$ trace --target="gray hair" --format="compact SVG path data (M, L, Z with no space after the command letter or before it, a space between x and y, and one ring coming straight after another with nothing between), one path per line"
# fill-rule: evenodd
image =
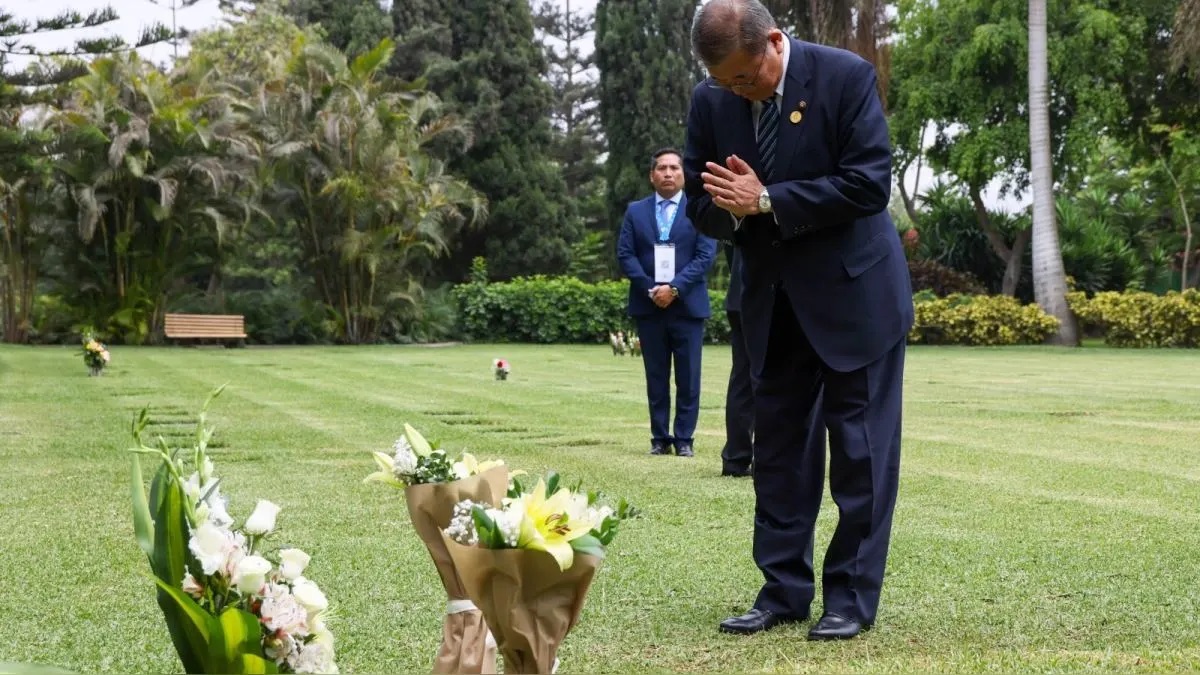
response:
M769 31L777 27L775 20L767 8L758 0L710 0L696 10L691 30L692 49L698 59L707 66L719 64L740 49L750 56L757 56L766 49L767 42L764 38Z

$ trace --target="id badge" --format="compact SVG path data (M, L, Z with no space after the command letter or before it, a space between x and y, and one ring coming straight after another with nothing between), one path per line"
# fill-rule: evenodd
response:
M671 281L675 278L675 256L673 244L657 244L655 247L655 283L667 283Z

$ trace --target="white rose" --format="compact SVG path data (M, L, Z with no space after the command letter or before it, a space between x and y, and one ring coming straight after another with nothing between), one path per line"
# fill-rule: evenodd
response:
M212 575L225 570L231 553L238 549L232 533L209 522L205 522L192 531L189 541L189 549L201 564L203 571L205 575Z
M259 500L253 512L244 525L243 529L246 533L256 535L264 535L274 530L276 517L281 508L277 505L267 500Z
M280 570L283 577L290 581L294 581L302 575L304 570L312 558L300 549L289 548L280 551Z
M328 607L328 601L326 597L316 584L304 578L300 578L295 583L292 590L293 594L298 602L307 610L310 616L316 615Z
M471 476L470 471L465 463L460 461L453 464L453 473L457 479L465 479Z
M260 556L252 555L243 558L239 561L232 578L233 583L237 585L238 589L245 594L257 594L262 588L266 582L266 575L272 568L271 563Z

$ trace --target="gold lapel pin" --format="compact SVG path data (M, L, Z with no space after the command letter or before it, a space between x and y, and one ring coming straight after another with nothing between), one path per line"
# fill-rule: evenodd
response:
M807 101L802 100L797 103L797 110L791 112L789 119L792 124L799 124L803 118L803 111L805 111L807 107Z

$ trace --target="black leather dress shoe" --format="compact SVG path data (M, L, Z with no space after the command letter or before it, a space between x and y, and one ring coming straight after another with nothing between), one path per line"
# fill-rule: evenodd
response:
M692 444L687 442L678 442L676 445L676 455L680 457L692 457L694 456Z
M653 455L670 455L670 446L662 442L655 441L652 442L650 454Z
M743 615L729 618L720 623L719 628L721 632L740 634L752 634L768 630L782 624L803 621L806 617L791 617L779 615L767 610L754 608Z
M751 468L747 467L746 468L734 467L723 467L721 474L724 477L749 477L753 476Z
M870 629L870 624L864 625L855 620L832 613L825 613L817 623L810 630L808 634L808 640L838 640L854 638L861 632Z

